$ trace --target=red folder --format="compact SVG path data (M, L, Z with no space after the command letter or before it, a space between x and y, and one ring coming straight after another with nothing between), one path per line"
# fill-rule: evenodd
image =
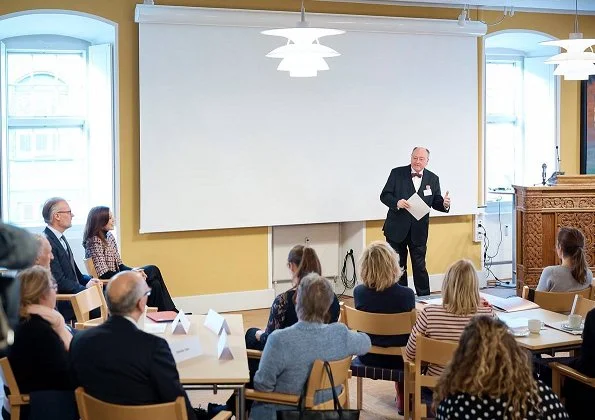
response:
M155 322L170 322L174 320L178 314L174 311L161 311L159 312L153 312L147 313L147 317Z

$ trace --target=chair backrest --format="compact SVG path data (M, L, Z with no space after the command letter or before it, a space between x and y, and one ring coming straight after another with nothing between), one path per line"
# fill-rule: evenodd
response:
M539 305L541 308L555 312L564 313L570 312L574 301L574 296L578 295L585 298L590 298L592 286L590 285L585 289L580 291L564 292L547 292L531 289L527 286L523 286L522 297L531 301Z
M92 258L86 258L83 260L88 274L94 278L99 278L99 277L95 268Z
M410 334L416 319L416 309L409 312L391 314L373 313L362 311L356 309L345 305L343 308L343 321L348 328L369 334L389 336ZM381 347L373 346L368 353L395 355L401 355L401 347Z
M422 367L429 363L434 365L445 366L450 362L458 346L458 342L430 339L418 333L416 340L415 373L415 398L421 395L421 387L435 388L439 377L438 376L422 375Z
M334 406L333 400L328 401L321 404L314 405L315 395L317 391L327 389L331 387L329 378L324 368L324 361L320 360L316 360L312 367L308 381L307 391L305 399L305 404L306 408L319 409L332 409ZM334 383L336 387L342 385L342 392L337 396L342 407L346 407L349 398L348 391L348 381L352 356L347 357L336 361L330 361L329 363L333 377Z
M107 319L108 315L107 305L104 297L102 288L97 284L78 293L71 297L71 303L76 317L76 321L80 323L89 321L90 316L89 312L99 307L101 314L100 319L104 321Z
M75 391L76 400L81 420L143 420L147 419L156 420L187 420L187 415L185 401L182 396L178 397L174 402L159 404L130 406L118 405L104 402L93 397L85 393L83 388L79 387Z
M580 315L585 318L588 312L595 308L595 301L583 297L579 295L576 295L576 301L574 304L574 309L573 313Z
M10 394L7 398L11 408L12 419L20 419L20 406L29 404L30 398L29 394L21 394L15 377L7 357L0 358L0 366L2 369L6 386L9 388Z

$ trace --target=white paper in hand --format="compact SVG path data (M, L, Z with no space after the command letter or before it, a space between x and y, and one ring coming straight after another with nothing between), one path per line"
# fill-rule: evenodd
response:
M171 325L173 335L174 334L188 334L190 327L190 321L184 313L183 311L180 311L174 320Z
M430 208L420 196L415 192L407 201L410 207L405 210L409 211L418 221L430 212Z
M220 335L223 330L228 334L230 334L230 329L224 317L215 311L209 308L205 321L204 325L210 330L214 332L215 334Z
M196 357L200 356L202 353L200 343L198 336L194 335L190 335L190 336L182 338L172 339L167 340L171 351L175 361L177 363Z
M218 344L218 358L221 359L225 360L229 360L233 359L233 355L229 347L227 337L227 333L223 330L220 335L219 337Z

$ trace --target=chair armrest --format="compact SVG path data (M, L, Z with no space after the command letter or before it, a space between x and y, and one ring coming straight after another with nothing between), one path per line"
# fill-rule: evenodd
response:
M232 413L228 411L221 411L214 417L212 417L212 420L226 420L231 419L232 415Z
M273 392L264 392L258 391L251 389L245 389L245 398L256 401L268 403L272 403L297 406L299 399L299 395L277 393Z
M76 295L74 294L57 294L56 296L56 300L59 301L69 301L72 299L70 298Z
M258 350L248 349L246 350L247 356L248 358L253 359L260 359L262 355L262 351Z
M589 377L566 365L557 362L553 362L549 364L549 365L552 370L557 372L562 375L573 379L591 387L595 387L595 378Z
M30 403L30 398L29 394L21 394L19 395L10 395L6 397L11 405L26 405Z

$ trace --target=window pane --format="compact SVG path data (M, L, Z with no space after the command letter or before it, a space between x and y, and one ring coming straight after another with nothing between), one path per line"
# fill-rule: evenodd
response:
M8 52L7 56L8 72L8 117L80 116L85 114L85 67L84 56L80 53L49 54Z
M7 217L8 221L22 226L34 226L42 224L41 208L48 195L67 197L73 201L72 206L80 202L85 209L88 186L87 161L88 145L82 127L76 128L60 128L8 129L9 156L7 162L9 207ZM73 222L84 223L84 218L79 218Z
M486 115L516 116L518 106L517 104L519 92L519 87L518 82L520 75L520 67L517 63L507 62L500 63L488 62L486 65Z
M510 188L515 179L515 155L518 136L518 128L513 124L486 124L486 166L485 170L486 178L486 185L489 190L493 190L501 188Z

